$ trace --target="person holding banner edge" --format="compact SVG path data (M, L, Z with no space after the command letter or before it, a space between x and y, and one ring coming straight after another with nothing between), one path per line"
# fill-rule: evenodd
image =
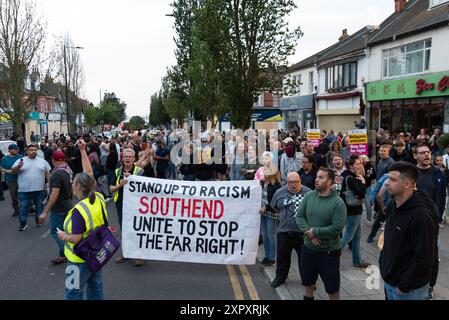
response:
M112 184L115 180L115 184L109 187L111 194L115 192L114 200L116 207L119 221L120 229L122 229L123 205L123 188L127 183L126 179L131 175L137 175L141 176L144 175L144 170L134 164L135 156L135 151L132 149L124 149L123 152L123 166L115 170L114 180L110 182ZM138 267L143 265L144 261L140 259L134 259L134 266ZM129 260L122 255L116 259L116 263L122 263Z
M80 200L69 212L64 222L64 231L58 230L57 235L59 240L65 241L64 255L68 260L68 265L66 271L66 279L65 300L82 300L84 289L87 284L87 300L104 300L103 287L102 271L94 273L89 270L86 262L79 257L74 252L74 248L80 241L88 236L90 232L105 224L103 216L103 210L107 212L103 196L95 191L96 182L93 174L93 170L86 151L86 143L81 139L77 143L80 150L82 162L83 172L76 175L72 183L73 195Z

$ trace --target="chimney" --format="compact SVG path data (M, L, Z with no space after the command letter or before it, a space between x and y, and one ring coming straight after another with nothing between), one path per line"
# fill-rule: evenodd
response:
M406 8L407 0L395 0L395 12L399 14L401 12Z
M347 29L343 29L345 30L342 30L342 34L339 38L338 40L341 41L349 37L348 32L347 34Z

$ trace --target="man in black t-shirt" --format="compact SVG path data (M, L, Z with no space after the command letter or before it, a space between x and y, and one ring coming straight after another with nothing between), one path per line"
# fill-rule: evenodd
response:
M48 202L39 218L39 224L43 224L50 211L51 213L51 233L57 244L59 249L59 256L51 261L54 264L66 263L67 259L64 254L64 246L65 242L58 239L57 232L58 229L63 230L63 224L66 217L72 206L72 193L71 182L73 179L73 173L66 161L66 156L62 150L56 150L52 156L54 168L51 173L49 187L50 185Z

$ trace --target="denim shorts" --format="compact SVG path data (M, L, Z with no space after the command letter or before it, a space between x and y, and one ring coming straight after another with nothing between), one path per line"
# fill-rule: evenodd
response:
M339 292L340 288L340 259L341 251L331 252L321 252L310 249L304 245L301 252L300 273L302 281L302 285L307 287L316 284L319 275L324 283L326 292L328 294L333 294Z

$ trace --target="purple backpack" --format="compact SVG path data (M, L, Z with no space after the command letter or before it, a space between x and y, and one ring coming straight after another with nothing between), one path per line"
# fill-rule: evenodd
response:
M120 246L120 242L115 237L110 230L108 222L104 212L103 203L101 204L103 219L105 224L93 230L93 221L91 213L86 204L81 202L80 204L86 211L89 217L89 222L91 227L91 231L87 237L74 246L74 253L81 258L85 260L90 271L94 273L100 271L105 264L111 259ZM97 200L101 201L97 196Z

